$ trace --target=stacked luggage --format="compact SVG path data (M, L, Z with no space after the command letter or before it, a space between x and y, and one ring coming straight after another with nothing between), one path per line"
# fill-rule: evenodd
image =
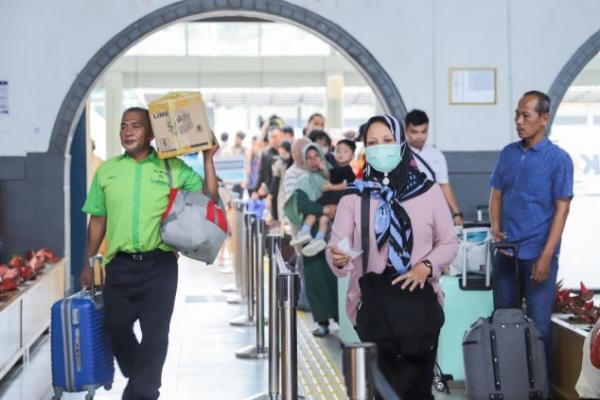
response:
M465 376L462 349L462 342L464 334L478 318L489 316L493 311L493 301L491 279L491 265L489 249L491 238L490 223L481 221L465 223L459 236L460 240L459 252L450 267L450 275L442 276L440 282L441 288L445 294L444 307L445 317L445 323L441 331L438 346L438 358L439 370L436 377L436 389L441 392L447 388L440 381L445 373L454 381L465 381Z
M445 310L446 321L441 331L438 348L438 368L435 384L437 391L448 390L445 381L448 377L455 381L465 381L468 398L474 400L500 400L545 399L548 395L548 376L543 339L534 324L522 311L521 298L516 299L512 308L496 309L495 284L493 277L493 262L495 253L500 250L512 255L515 263L518 288L518 245L507 243L492 243L492 236L489 222L483 221L482 212L486 207L478 207L478 217L476 222L466 223L459 235L461 241L457 257L449 268L450 274L442 277L440 283L445 295Z
M52 306L51 315L51 350L52 380L55 394L52 400L59 400L64 392L76 392L87 391L85 399L89 400L93 399L95 392L98 388L103 387L108 390L111 388L114 376L114 365L113 356L108 336L103 329L103 312L102 293L95 292L94 283L94 265L97 261L102 264L102 256L96 256L89 259L91 271L92 286L91 290L85 289L78 293L57 302Z

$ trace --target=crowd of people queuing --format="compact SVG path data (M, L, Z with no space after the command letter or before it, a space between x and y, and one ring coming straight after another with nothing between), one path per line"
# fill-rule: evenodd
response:
M318 337L329 335L329 322L338 320L337 277L350 276L345 310L360 335L378 336L382 332L368 332L383 311L361 301L368 284L361 277L371 274L388 277L391 283L411 292L420 290L432 294L419 302L443 306L444 297L439 282L440 276L456 255L459 243L455 227L464 225L464 218L449 180L446 160L442 152L427 143L429 120L425 111L411 110L402 122L389 115L373 116L361 126L358 133L349 131L336 141L327 132L326 118L320 113L311 114L300 138L276 116L270 118L248 149L243 148L244 133L238 133L227 153L246 156L246 179L241 186L252 202L263 202L268 226L285 232L284 244L295 248L295 255L287 261L296 265L301 272L306 296L316 327L312 333ZM542 333L550 360L551 339L549 325L556 279L560 241L573 193L573 165L569 155L547 139L546 128L549 120L550 100L543 92L531 91L523 95L516 110L515 123L519 140L504 147L491 179L490 222L494 240L520 243L520 292L526 300L528 314ZM437 342L426 351L398 353L398 347L378 343L380 368L398 394L409 399L433 399L431 388L437 348ZM510 271L510 255L499 253L496 263L502 267L497 273L499 302L508 302L515 297L515 273ZM365 255L353 257L347 253L347 246L363 251ZM398 324L412 325L405 315L398 315ZM411 326L415 336L419 334L419 326Z
M361 339L376 342L380 369L400 397L414 400L433 399L431 388L439 334L444 320L440 275L456 255L459 243L455 228L465 222L448 178L448 170L444 154L427 143L429 120L424 111L412 110L402 122L387 114L370 117L357 132L349 131L335 141L327 132L326 118L318 112L310 116L300 138L275 115L264 124L258 136L251 138L249 149L244 146L246 135L238 131L230 145L228 133L221 134L220 146L203 151L203 177L178 158L169 163L179 189L204 192L214 200L218 195L218 180L213 158L235 156L245 159L245 180L232 189L248 198L248 208L266 220L268 227L284 233L284 245L294 249L286 261L300 270L306 299L316 325L313 334L318 337L330 335L329 324L338 319L337 277L350 276L345 311ZM159 231L162 212L166 208L170 187L163 165L151 143L154 138L148 110L136 107L124 111L119 134L125 153L103 163L96 172L83 211L90 215L86 256L96 255L104 238L108 244L104 301L104 321L119 367L128 381L122 398L158 399L177 284L177 258L172 248L162 242ZM567 153L547 138L546 130L550 117L550 98L541 91L526 92L518 103L514 120L519 140L504 147L490 180L490 221L493 240L519 244L519 254L498 254L494 262L498 305L508 307L517 296L524 297L528 314L543 337L548 365L552 365L550 320L557 274L560 241L573 195L573 163ZM599 395L591 369L600 364L585 365L578 387L588 397ZM135 321L139 319L143 338L139 342L132 329ZM81 286L90 286L89 268L83 267ZM514 257L520 265L517 285Z

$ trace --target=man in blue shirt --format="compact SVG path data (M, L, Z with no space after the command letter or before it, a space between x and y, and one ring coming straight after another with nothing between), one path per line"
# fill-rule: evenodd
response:
M550 99L546 94L536 91L524 93L518 104L515 116L516 129L521 140L508 145L503 149L491 178L490 216L494 240L519 244L519 268L520 296L525 297L528 315L534 322L544 338L547 358L550 366L551 342L550 317L553 308L561 237L566 222L573 193L573 164L569 155L548 139L545 132L549 119ZM514 259L506 254L498 254L494 260L498 307L508 307L515 304L518 294L515 275Z

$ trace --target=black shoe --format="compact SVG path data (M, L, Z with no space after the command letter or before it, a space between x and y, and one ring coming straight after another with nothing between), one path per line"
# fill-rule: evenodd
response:
M128 382L123 392L122 396L122 400L133 400L133 392L131 388L130 383Z

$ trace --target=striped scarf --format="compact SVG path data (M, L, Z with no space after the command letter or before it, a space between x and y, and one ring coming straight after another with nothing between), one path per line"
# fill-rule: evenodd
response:
M356 194L360 196L364 190L368 190L372 199L378 200L378 205L375 214L375 233L377 244L380 251L385 242L389 239L388 257L387 265L392 267L400 274L404 274L412 267L411 256L413 245L413 234L411 221L406 211L402 206L401 202L411 199L427 191L433 185L432 181L427 180L426 176L417 169L416 164L409 149L405 147L403 159L397 169L401 173L391 174L389 176L401 176L405 179L402 186L397 182L392 182L390 186L381 184L380 173L376 171L367 164L364 173L364 180L354 182L348 185L344 194ZM396 137L397 143L402 143L404 139L404 133L402 127L394 117L385 116L388 125Z

